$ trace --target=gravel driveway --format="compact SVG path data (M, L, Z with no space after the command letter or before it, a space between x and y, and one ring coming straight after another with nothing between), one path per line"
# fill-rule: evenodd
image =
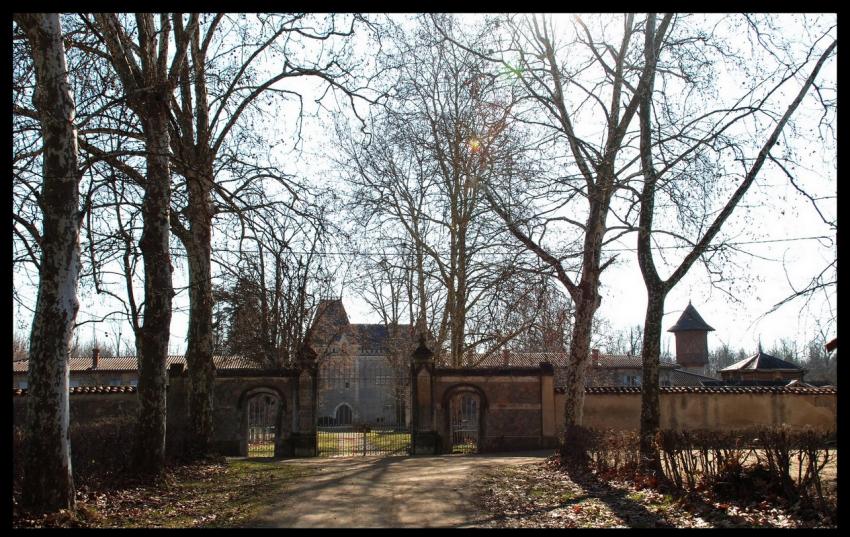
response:
M318 459L290 459L279 463L303 465L311 469L311 475L300 480L288 488L283 498L271 502L269 508L245 525L250 527L317 528L356 527L472 527L483 524L489 516L478 513L470 496L477 473L489 467L526 464L538 462L550 455L551 451L508 454L423 456L411 457L357 457Z

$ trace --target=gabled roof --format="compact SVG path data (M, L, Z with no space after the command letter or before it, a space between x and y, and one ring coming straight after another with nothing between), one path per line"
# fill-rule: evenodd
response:
M381 354L385 354L390 351L389 342L394 338L402 338L413 342L413 326L408 324L402 325L366 324L350 324L348 328L347 333L360 348L362 354L370 353Z
M802 368L792 363L767 354L760 350L755 355L735 363L721 370L722 371L759 370L786 370L801 371Z
M712 331L716 330L705 322L690 302L677 321L672 327L668 329L668 332L689 331Z
M342 327L349 324L348 316L341 299L326 299L320 301L314 316L313 325L320 323L326 326L335 326Z
M393 325L362 323L355 324L350 322L341 299L322 300L317 308L308 338L313 347L317 352L322 353L332 344L337 343L344 338L348 343L359 345L361 353L372 354L385 354L390 351L389 342L394 338L413 339L413 326L408 324L398 325Z

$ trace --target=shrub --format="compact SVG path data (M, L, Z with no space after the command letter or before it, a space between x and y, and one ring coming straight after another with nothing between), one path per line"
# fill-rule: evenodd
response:
M834 456L836 441L833 433L822 433L811 429L795 430L785 426L731 431L701 430L660 430L654 439L661 455L661 470L669 482L678 489L691 492L707 487L723 497L744 500L766 495L783 497L791 502L801 500L805 504L824 510L828 508L825 501L821 474L824 467ZM585 468L600 473L635 476L639 461L639 435L637 431L597 430L571 426L559 450L561 466Z

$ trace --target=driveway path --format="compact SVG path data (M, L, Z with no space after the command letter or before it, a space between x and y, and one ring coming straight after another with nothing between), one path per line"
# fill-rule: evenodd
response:
M551 455L550 451L484 455L457 455L405 457L360 457L286 460L280 463L303 465L314 470L313 475L301 479L286 489L284 497L274 502L246 526L255 527L331 528L336 527L473 527L489 516L477 513L471 497L475 476L482 470L503 465L518 465L538 462Z

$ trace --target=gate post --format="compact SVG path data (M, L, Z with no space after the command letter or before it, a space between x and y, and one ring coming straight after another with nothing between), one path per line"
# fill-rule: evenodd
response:
M305 344L301 351L298 362L299 372L295 389L295 425L291 437L294 457L312 457L317 456L317 422L316 418L318 386L318 369L316 361L317 355L309 344Z
M412 352L411 375L411 396L412 400L411 433L411 451L413 455L426 454L437 454L439 450L439 439L436 431L434 411L434 353L427 347L424 334L421 334L418 347Z

